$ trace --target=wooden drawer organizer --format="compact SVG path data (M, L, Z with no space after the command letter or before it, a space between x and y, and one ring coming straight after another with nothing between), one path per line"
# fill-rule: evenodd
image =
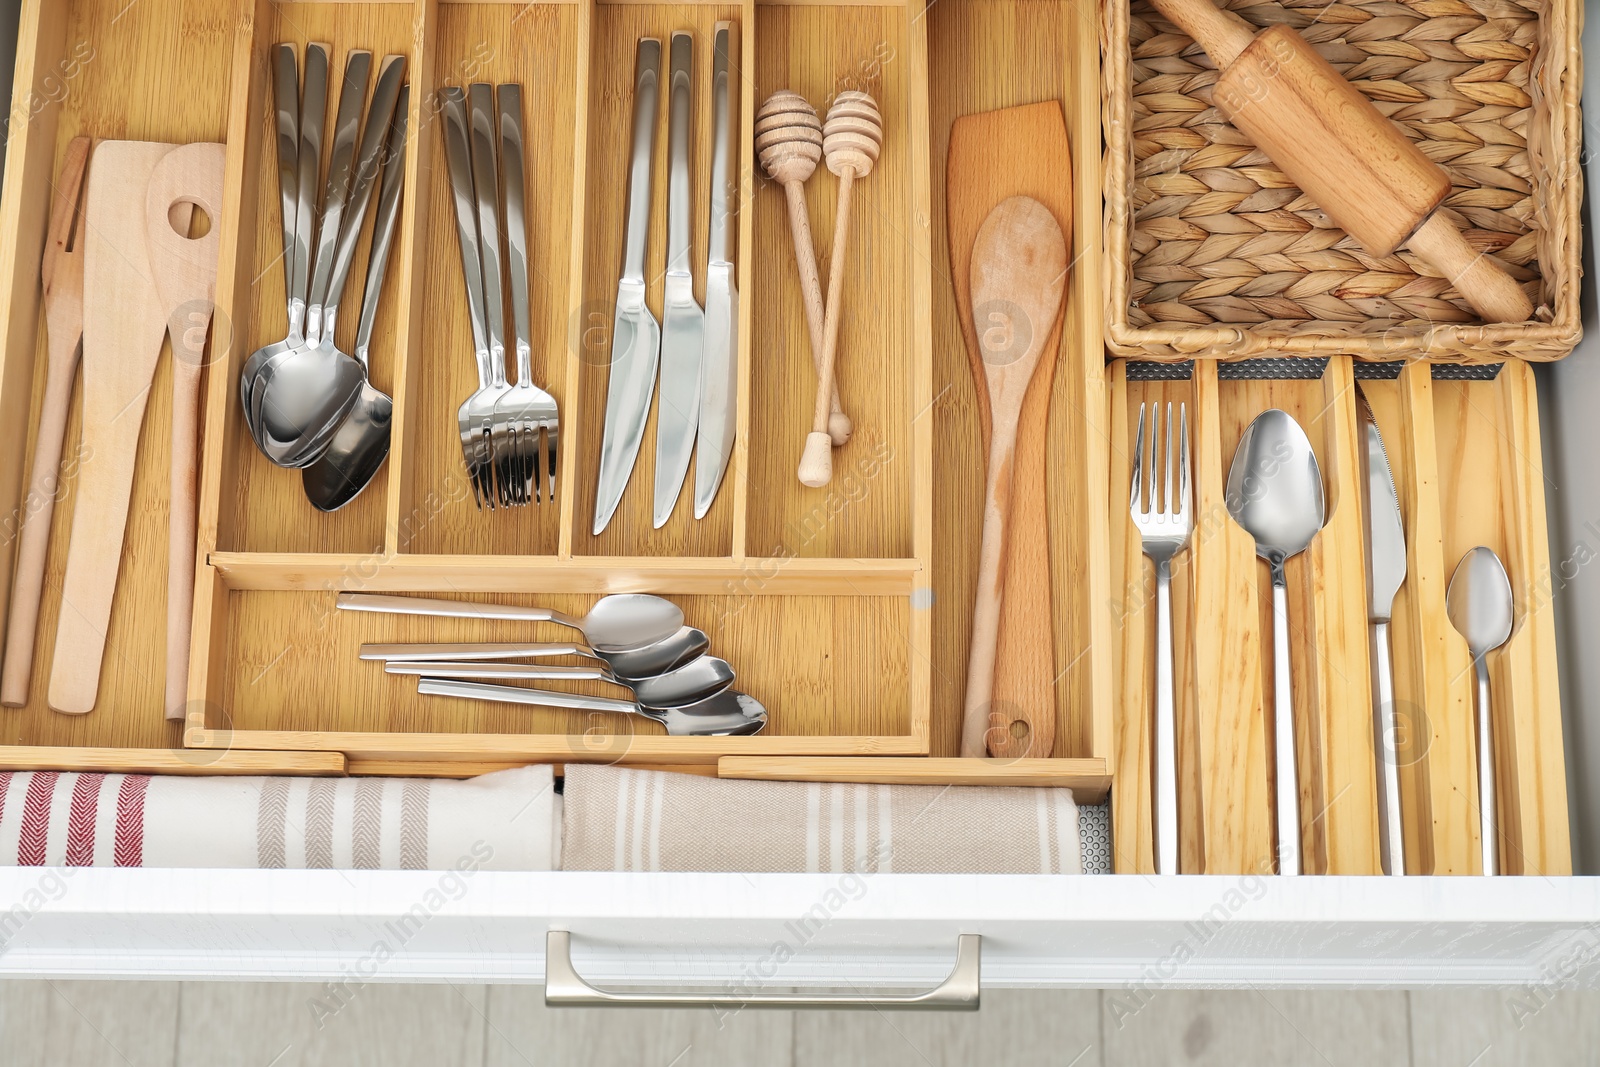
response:
M1119 580L1117 757L1113 809L1118 871L1152 871L1150 805L1153 578L1127 511L1129 461L1140 402L1182 401L1191 411L1196 527L1190 551L1174 562L1174 601L1182 869L1192 873L1264 873L1272 870L1270 582L1250 537L1228 516L1224 482L1243 428L1262 410L1279 406L1303 423L1320 460L1328 493L1328 521L1308 550L1288 563L1290 625L1306 872L1378 874L1376 808L1356 385L1366 392L1383 435L1399 493L1407 543L1407 579L1396 600L1392 630L1405 843L1409 873L1478 873L1478 833L1470 656L1445 613L1445 590L1458 560L1473 545L1488 545L1505 561L1516 600L1517 624L1509 644L1490 658L1497 735L1502 870L1506 873L1571 873L1543 479L1533 375L1525 362L1471 368L1420 363L1362 364L1337 357L1178 364L1112 363L1112 567Z
M0 475L0 499L18 499L29 404L36 420L44 349L36 280L49 186L72 135L227 143L227 178L213 363L207 371L199 562L188 717L183 728L159 720L162 633L140 609L164 589L166 362L154 386L99 708L81 719L48 712L39 670L30 706L6 716L13 765L70 765L134 754L208 768L246 752L280 752L283 767L325 768L342 753L352 770L467 772L517 760L618 759L659 764L711 763L720 755L953 754L976 535L981 475L968 469L977 431L934 195L951 118L969 109L1062 98L1078 153L1080 220L1098 215L1097 36L1062 0L922 5L549 3L239 1L202 11L175 2L26 4L18 78L30 115L13 129L5 203L9 313L2 396L11 462ZM704 40L722 18L737 19L741 36L740 391L737 453L713 511L695 523L685 501L663 531L648 523L649 448L612 526L598 538L587 531L602 416L636 37L691 28ZM412 88L405 208L373 345L373 380L396 398L394 450L384 471L356 502L330 516L304 504L297 475L274 468L254 450L237 408L236 373L249 352L281 332L278 212L270 145L268 48L280 41L326 41L337 65L351 46L407 54ZM758 738L683 740L631 719L434 699L354 658L361 640L478 639L491 631L470 621L354 616L332 610L342 588L517 599L579 612L602 593L639 588L673 596L773 714ZM520 79L538 140L528 171L536 374L563 403L560 507L479 513L464 485L452 414L473 373L447 183L429 101L440 84ZM781 192L750 168L753 112L769 91L790 86L819 104L856 83L874 90L886 117L884 160L860 191L841 344L843 388L858 429L827 492L801 490L793 475L812 380ZM1059 754L1100 757L1086 766L1103 792L1109 739L1109 655L1077 586L1103 580L1104 532L1087 503L1102 497L1105 453L1090 422L1073 425L1066 411L1104 409L1095 226L1081 227L1065 345L1080 374L1057 376L1059 466L1051 491L1063 493L1062 558L1085 561L1054 574L1063 707ZM1003 83L983 84L976 34L1008 42L1021 30L1044 32ZM54 526L40 656L48 661L72 509L69 495ZM652 270L664 263L666 137L659 137ZM814 231L831 233L834 179L822 174L807 186ZM709 93L698 91L694 169L703 187L709 176ZM961 79L938 78L938 112L930 116L929 47ZM695 236L703 250L706 204L697 196Z

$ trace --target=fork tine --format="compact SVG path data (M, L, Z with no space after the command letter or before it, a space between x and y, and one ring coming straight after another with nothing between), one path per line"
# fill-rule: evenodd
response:
M1132 457L1132 469L1130 499L1130 510L1137 514L1142 511L1142 474L1145 428L1146 405L1141 402L1139 409L1139 418Z
M1173 427L1173 404L1169 401L1165 406L1166 421L1165 430L1165 465L1164 495L1162 509L1163 514L1171 514L1175 511L1173 499L1173 472L1174 462L1172 433Z
M1190 512L1191 504L1190 471L1190 448L1186 404L1180 404L1180 427L1181 431L1179 469L1179 514L1186 515Z
M547 427L548 483L548 499L552 502L556 502L558 460L559 424L553 419Z

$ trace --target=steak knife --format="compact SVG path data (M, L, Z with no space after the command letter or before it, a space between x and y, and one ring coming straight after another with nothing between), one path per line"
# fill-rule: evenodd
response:
M738 87L729 74L737 49L731 22L718 22L715 28L712 90L713 146L705 317L705 342L702 357L700 419L697 444L694 513L696 520L705 516L714 500L730 458L736 423L739 294L736 289L734 208L737 201L736 173L732 165Z
M669 134L668 255L665 279L654 496L654 528L662 528L672 514L692 456L700 411L701 366L705 332L705 313L695 299L693 272L690 264L691 222L690 138L692 130L691 87L693 36L679 31L671 37L669 72Z
M1381 435L1367 399L1358 386L1357 394L1362 420L1364 474L1366 497L1364 515L1371 650L1373 669L1373 697L1380 855L1385 874L1403 875L1405 871L1397 756L1394 747L1397 727L1391 658L1390 625L1394 598L1406 575L1406 544L1397 493Z
M618 285L593 531L595 535L602 533L613 517L630 478L641 443L657 374L661 336L660 326L645 304L645 264L651 190L652 159L661 61L661 42L654 38L640 38L637 49L631 160L622 275Z

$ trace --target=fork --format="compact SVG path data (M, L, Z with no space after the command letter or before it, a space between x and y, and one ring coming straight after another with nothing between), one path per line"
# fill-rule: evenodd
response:
M494 506L491 441L494 398L491 388L493 373L486 334L485 301L471 163L468 147L465 92L458 86L450 86L440 89L441 107L445 120L443 130L478 374L479 387L458 408L458 427L464 462L478 507Z
M524 154L521 85L504 83L497 88L504 190L505 223L517 374L516 382L497 402L494 418L496 432L494 451L501 502L503 506L518 506L555 500L559 422L556 398L532 381L531 341L526 224L524 202ZM549 468L547 489L544 468Z
M1178 874L1178 824L1173 637L1171 605L1171 559L1188 546L1193 523L1190 477L1189 441L1186 406L1179 404L1178 487L1174 496L1172 403L1141 405L1132 466L1130 511L1141 540L1142 552L1155 564L1157 619L1155 739L1155 817L1156 873ZM1150 414L1147 475L1146 468L1146 408ZM1164 458L1159 451L1162 441L1161 414L1165 410Z

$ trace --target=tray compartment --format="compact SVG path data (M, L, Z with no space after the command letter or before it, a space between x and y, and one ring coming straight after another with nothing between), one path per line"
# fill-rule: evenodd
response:
M760 5L756 6L755 62L747 62L745 87L757 109L772 92L787 88L806 96L823 120L837 92L855 88L872 93L883 115L884 144L877 167L854 185L845 291L835 367L844 408L855 424L850 443L835 451L833 483L820 491L800 486L795 473L811 418L816 385L783 189L752 160L748 209L753 216L752 328L749 340L748 550L777 557L909 558L916 555L916 420L925 413L922 374L927 331L916 315L916 293L927 288L927 263L916 254L927 240L926 85L921 82L923 31L910 24L910 6ZM804 190L825 295L829 276L838 181L821 161Z
M271 134L275 105L270 83L271 49L280 42L294 43L302 79L308 41L330 45L328 118L315 203L321 204L344 65L351 49L367 49L373 56L367 88L369 101L383 57L392 53L407 55L407 80L415 86L417 62L411 12L403 5L368 3L288 3L279 1L260 4L250 54L254 64L248 106L239 134L249 140L239 228L236 342L226 360L217 362L225 375L229 404L221 413L234 461L219 518L219 546L233 551L374 553L384 549L386 501L391 465L387 463L363 492L338 512L322 513L305 502L300 473L275 467L254 445L240 409L237 374L255 349L282 339L286 331L281 226L275 151ZM391 256L369 358L374 385L393 396L402 359L400 326L410 272L401 266L409 250L398 234ZM336 333L341 351L352 352L364 286L376 194L343 296ZM413 198L416 185L407 183L403 196ZM219 277L219 306L224 299Z
M913 25L927 24L929 59L931 174L934 189L930 254L933 290L934 590L934 754L954 756L959 748L985 475L977 397L966 353L950 273L945 206L946 166L951 123L961 115L1053 99L1061 101L1073 157L1074 197L1073 254L1050 409L1047 483L1057 704L1054 757L1111 757L1113 659L1110 644L1114 584L1103 561L1108 558L1107 524L1099 520L1109 462L1109 413L1102 331L1099 187L1098 43L1094 25L1063 0L938 0ZM1004 54L1005 77L993 77L995 56Z
M417 244L406 247L414 258L414 297L424 308L418 342L405 362L404 412L395 437L400 452L390 460L399 483L389 536L396 553L555 556L561 551L561 517L571 490L576 423L569 422L569 321L582 236L575 185L583 67L578 51L588 29L589 5L566 3L524 5L453 3L439 5L428 49L431 83L422 123L411 143L432 161L419 175L422 197ZM457 406L478 387L472 340L436 91L446 85L465 86L474 82L522 84L525 131L524 202L527 210L533 376L561 405L563 460L557 478L558 502L511 509L482 510L475 504L462 460L456 418ZM514 353L507 353L511 375L515 374Z
M371 758L454 759L528 758L656 762L704 762L724 753L921 751L922 747L909 684L911 651L905 637L910 609L909 599L830 597L678 597L689 623L707 631L714 652L728 659L740 673L736 685L764 702L771 716L767 730L753 738L667 738L660 725L633 717L419 696L414 678L384 674L381 664L358 661L357 649L362 642L506 640L520 634L564 641L578 635L559 626L339 612L330 593L248 591L230 593L224 665L207 723L208 745L224 739L245 747L330 749ZM582 614L595 597L564 595L537 597L539 604ZM602 683L532 683L618 698L626 692ZM791 651L803 642L817 642L828 650L817 656L795 656ZM326 684L331 664L341 682L335 691Z

